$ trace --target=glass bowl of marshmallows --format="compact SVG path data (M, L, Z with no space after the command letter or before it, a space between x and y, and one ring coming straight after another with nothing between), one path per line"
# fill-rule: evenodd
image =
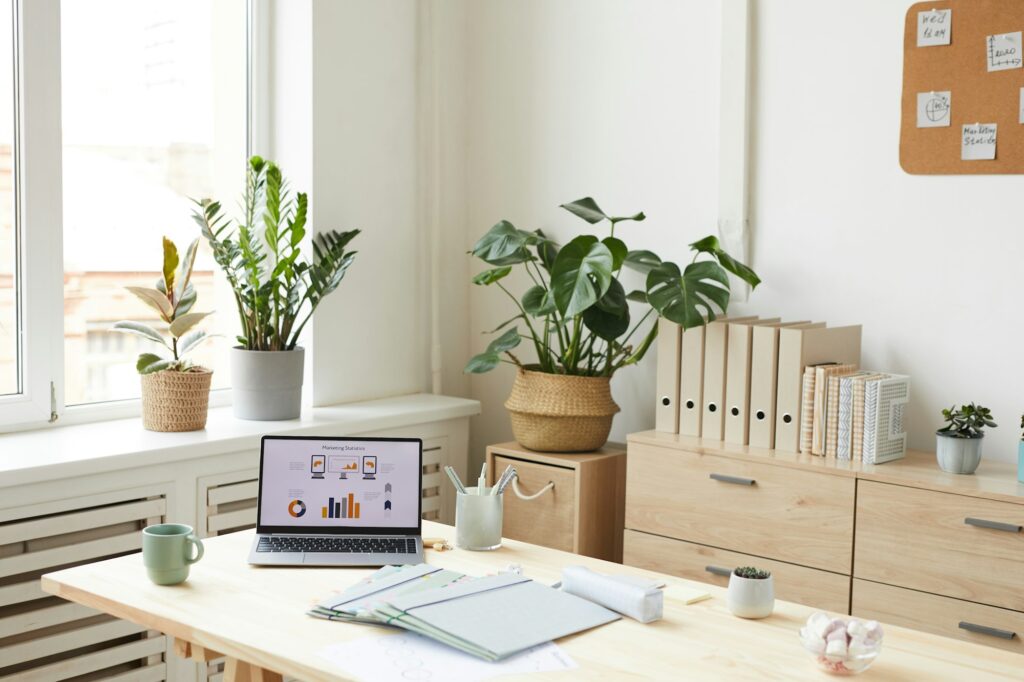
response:
M838 675L854 675L868 669L880 652L883 635L882 629L877 621L864 621L857 619L846 620L832 617L822 612L811 615L806 624L800 631L801 642L806 650L815 656L818 666L824 671Z

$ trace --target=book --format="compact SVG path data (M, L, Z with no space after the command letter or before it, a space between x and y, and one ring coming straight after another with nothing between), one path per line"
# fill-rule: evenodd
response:
M825 452L828 409L828 398L829 378L835 375L847 373L856 369L856 364L832 364L828 365L822 365L815 368L816 375L814 389L814 397L811 454L823 456Z
M863 447L865 402L865 382L873 378L883 378L885 374L876 373L872 375L853 377L853 398L851 432L851 444L850 459L855 461L862 460Z
M813 412L814 404L814 392L816 376L815 366L809 366L805 369L802 381L801 414L801 425L799 447L801 453L811 453L812 445Z
M836 454L837 459L850 461L852 452L853 438L854 387L855 380L872 376L880 376L875 373L868 371L860 371L840 378L837 433Z

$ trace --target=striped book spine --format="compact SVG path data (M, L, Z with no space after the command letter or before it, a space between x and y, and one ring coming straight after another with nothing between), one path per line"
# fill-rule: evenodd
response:
M862 460L867 463L873 464L875 460L875 452L877 440L877 416L879 393L881 380L875 379L865 383L864 404L863 449Z
M854 381L853 377L845 377L840 380L837 436L836 457L841 460L849 460L851 456L851 442L853 411L853 391Z
M811 454L814 415L815 367L807 367L804 373L802 385L801 416L800 441L800 452Z
M838 430L838 417L840 394L840 385L841 377L837 376L830 376L828 382L826 435L825 438L825 456L835 457L837 452Z

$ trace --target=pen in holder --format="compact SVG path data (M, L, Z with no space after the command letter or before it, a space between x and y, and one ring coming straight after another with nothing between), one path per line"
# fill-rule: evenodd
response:
M500 548L503 518L503 495L477 494L477 487L468 487L465 492L456 492L456 547L476 551L488 551Z

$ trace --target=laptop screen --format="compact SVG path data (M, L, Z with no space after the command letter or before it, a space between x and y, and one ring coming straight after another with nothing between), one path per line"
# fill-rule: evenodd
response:
M417 439L304 438L267 436L262 439L258 531L265 532L338 533L343 534L404 532L418 531L420 527L421 471L421 441Z

